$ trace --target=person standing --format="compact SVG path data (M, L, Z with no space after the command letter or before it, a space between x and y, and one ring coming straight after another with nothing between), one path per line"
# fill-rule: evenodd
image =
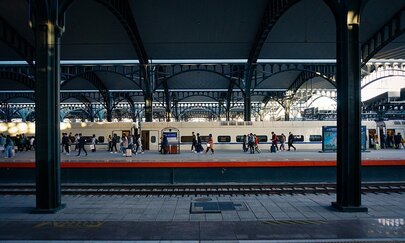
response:
M77 155L78 156L80 156L81 152L82 149L85 152L85 156L87 156L87 152L85 148L85 143L86 143L85 139L82 135L81 133L77 136L79 137L78 139L78 143L77 143L79 151Z
M209 134L209 136L207 144L207 148L205 153L206 153L210 150L211 150L211 154L214 154L214 150L213 148L214 144L212 134Z
M255 133L254 135L254 146L255 150L257 153L261 153L261 149L260 151L258 144L259 144L259 139L257 135Z
M128 137L127 139L126 134L123 134L122 136L122 140L121 144L120 149L124 156L125 156L126 153L126 149L128 148Z
M201 138L199 133L197 133L197 146L195 150L195 153L202 153L203 151L202 145Z
M110 134L107 139L108 147L108 152L112 152L112 138Z
M136 137L135 141L136 145L135 155L136 154L143 153L142 142L141 136L138 134ZM138 151L139 149L139 153Z
M79 141L80 137L79 134L76 133L75 136L75 140L74 141L75 147L74 151L76 151L79 147Z
M117 134L114 133L113 137L112 138L112 142L111 149L110 153L113 153L114 148L115 149L114 153L117 153L117 144L119 141L119 136L118 138Z
M400 145L402 142L402 136L400 132L398 132L397 135L394 136L395 146L396 149L400 149Z
M1 153L5 153L5 143L6 139L3 134L0 134L0 149Z
M295 149L293 150L296 151L296 149L293 145L294 139L294 135L290 132L289 131L288 144L288 150L289 152L291 147Z
M242 140L243 145L242 143L243 152L247 152L248 151L247 140L247 136L248 135L244 134Z
M194 132L192 132L192 140L191 151L192 153L195 149L196 151L197 141L196 136Z
M7 135L5 142L6 155L5 158L12 158L14 154L14 144L13 139L11 139L10 135Z
M247 138L248 142L248 144L249 150L251 154L254 154L255 150L254 149L254 137L252 133L250 133Z

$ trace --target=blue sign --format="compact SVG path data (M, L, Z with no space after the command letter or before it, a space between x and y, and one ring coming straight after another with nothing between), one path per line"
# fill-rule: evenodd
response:
M326 152L327 151L336 151L337 147L337 127L335 126L323 126L322 129L322 138L323 136L322 145L322 151Z
M167 138L177 138L177 132L163 132L164 136L165 134Z
M323 126L322 129L323 138L322 141L322 151L325 152L335 152L337 149L337 127L335 126ZM361 126L361 150L364 151L366 150L366 142L367 138L366 133L366 126Z

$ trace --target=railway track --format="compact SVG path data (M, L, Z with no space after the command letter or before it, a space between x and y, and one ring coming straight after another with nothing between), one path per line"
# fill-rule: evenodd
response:
M67 195L174 195L178 196L195 195L236 195L291 194L326 194L335 193L336 189L336 185L332 183L314 184L310 183L300 184L228 184L206 185L114 185L106 184L97 185L81 184L70 184L62 185L62 194ZM401 193L405 192L405 183L393 182L388 183L364 183L362 186L362 193ZM35 184L0 184L0 195L32 195L36 193Z

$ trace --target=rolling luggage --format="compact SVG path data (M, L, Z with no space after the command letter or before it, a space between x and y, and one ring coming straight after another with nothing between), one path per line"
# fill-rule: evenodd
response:
M276 153L276 146L273 144L272 143L270 150L271 153Z
M128 157L132 157L132 149L126 149L125 152L125 156Z

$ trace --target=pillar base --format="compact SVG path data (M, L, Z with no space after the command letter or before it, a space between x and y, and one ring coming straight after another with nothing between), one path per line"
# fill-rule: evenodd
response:
M53 214L65 208L66 206L66 204L61 204L61 205L55 208L49 209L40 209L36 208L31 211L30 213L33 214Z
M368 208L367 207L359 206L344 206L336 202L332 202L331 205L333 208L341 212L368 212Z

